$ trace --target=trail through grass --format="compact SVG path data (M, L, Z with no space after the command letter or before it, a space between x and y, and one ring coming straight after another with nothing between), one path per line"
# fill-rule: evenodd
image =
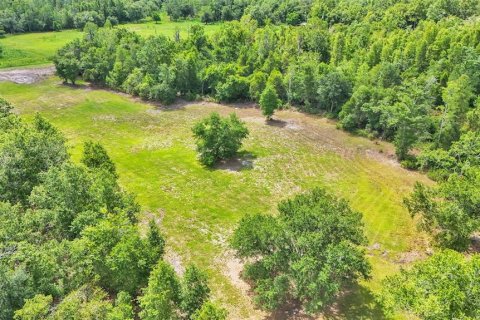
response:
M4 51L3 57L0 57L0 68L8 68L50 64L56 51L70 41L81 36L82 32L78 30L64 30L59 32L42 32L13 35L9 35L5 38L0 40L0 45L3 45ZM163 35L172 38L177 30L179 30L181 37L187 37L190 26L201 23L197 21L186 21L178 22L162 21L157 24L152 22L133 24L127 24L118 26L138 33L143 36L159 35ZM205 25L205 29L207 36L220 28L221 24L211 24Z
M238 277L241 266L228 249L228 238L239 219L247 213L263 212L275 214L277 202L314 186L324 186L337 195L348 199L353 207L364 214L365 228L371 247L366 249L374 267L373 279L351 289L325 317L347 319L380 319L381 315L371 293L378 290L380 279L398 270L401 257L410 252L423 252L425 244L424 236L417 232L411 219L401 203L404 196L411 191L415 180L428 181L423 175L402 169L391 157L393 151L390 145L348 135L327 120L290 111L279 112L273 125L267 125L258 110L245 105L229 106L207 103L180 104L167 108L158 108L123 95L103 90L94 90L84 85L74 88L61 85L58 78L51 79L32 85L18 85L10 83L0 83L0 95L14 103L24 118L31 118L35 112L39 112L50 120L67 135L74 158L78 159L83 142L90 139L102 142L117 165L123 187L136 194L143 209L142 222L155 217L166 236L170 252L181 267L192 261L209 271L215 299L228 308L232 319L259 319L268 315L253 308L250 298L245 291L247 287ZM191 130L193 123L215 110L224 115L235 112L246 122L251 133L242 150L253 162L253 167L237 171L203 168L197 160Z

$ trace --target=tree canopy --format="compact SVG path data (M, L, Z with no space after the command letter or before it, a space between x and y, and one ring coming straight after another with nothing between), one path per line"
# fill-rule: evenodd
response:
M259 214L248 215L241 220L233 235L231 244L241 258L248 259L243 274L253 285L256 302L265 309L276 309L292 299L299 301L311 313L315 313L326 308L347 284L362 278L368 278L370 274L370 266L360 246L367 242L363 232L362 215L349 207L346 201L337 199L322 189L315 189L309 192L298 195L292 199L281 202L278 206L278 215L274 216Z

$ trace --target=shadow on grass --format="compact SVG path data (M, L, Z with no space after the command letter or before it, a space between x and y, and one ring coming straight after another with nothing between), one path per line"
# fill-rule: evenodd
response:
M340 297L332 307L324 313L324 318L329 320L346 319L380 319L378 320L386 319L382 307L379 305L370 289L358 284L353 284L344 295Z
M249 170L253 168L253 161L258 157L251 153L245 151L241 151L236 156L229 159L221 160L210 169L213 170L221 170L232 171L237 172L245 170Z
M273 127L284 128L288 123L285 121L277 119L270 119L265 121L266 124Z
M310 316L303 311L298 303L292 302L285 305L281 308L274 311L264 318L264 320L312 320L322 318L320 319L335 320L345 319L352 320L365 320L369 319L381 320L386 319L381 306L376 302L372 293L369 289L357 284L351 286L345 294L338 298L338 300L328 309L321 314L314 316Z

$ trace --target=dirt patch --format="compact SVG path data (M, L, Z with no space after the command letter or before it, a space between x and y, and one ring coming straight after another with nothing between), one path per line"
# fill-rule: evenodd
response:
M183 276L185 269L182 263L182 260L180 256L176 252L169 248L168 247L164 256L164 260L170 264L174 269L178 276Z
M425 254L422 253L417 251L411 251L409 252L405 252L400 254L398 259L396 262L400 264L410 264L418 260L422 260L425 259Z
M222 256L217 259L217 263L220 265L222 274L228 278L235 287L241 291L244 296L248 295L250 290L250 286L241 278L241 273L244 267L244 263L239 259L235 257L234 253L230 250L226 250L222 255Z
M252 169L253 167L253 158L230 158L232 159L223 160L219 162L219 163L215 165L214 169L231 171L232 172L238 172L244 170Z
M34 68L19 69L5 70L0 70L0 81L8 81L13 82L19 84L31 84L37 82L46 78L54 74L55 72L55 67L51 66L50 67Z

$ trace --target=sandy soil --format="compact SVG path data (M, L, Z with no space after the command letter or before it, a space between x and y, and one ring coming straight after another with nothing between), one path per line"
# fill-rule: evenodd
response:
M55 67L51 66L47 66L49 67L17 69L0 70L0 81L8 81L13 82L19 84L31 84L39 81L45 78L54 74L55 72Z

